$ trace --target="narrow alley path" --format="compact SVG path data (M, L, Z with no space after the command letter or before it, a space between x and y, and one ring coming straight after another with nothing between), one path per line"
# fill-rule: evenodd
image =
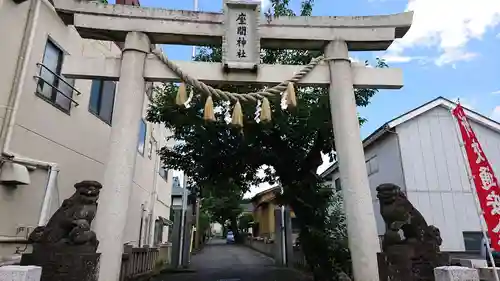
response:
M184 273L166 274L154 280L157 281L254 281L302 281L311 280L306 275L293 269L276 267L272 259L262 254L240 245L227 245L224 240L212 240L201 252L193 256L190 268L196 271L192 273Z

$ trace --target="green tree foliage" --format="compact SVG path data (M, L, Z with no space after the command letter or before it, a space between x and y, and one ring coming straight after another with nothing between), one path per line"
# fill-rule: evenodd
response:
M243 194L240 187L233 183L219 181L218 185L206 183L200 191L199 195L203 198L202 207L203 211L209 214L213 222L217 222L224 226L229 221L229 227L233 232L236 240L239 242L241 241L238 229L237 219L240 215L242 211L240 204Z
M156 89L158 93L149 109L147 119L151 122L160 122L173 131L172 137L179 142L172 148L163 147L160 152L165 166L171 169L183 170L190 179L189 186L212 206L211 215L224 226L225 220L232 220L232 230L236 232L236 200L238 207L243 194L253 185L266 181L272 183L278 182L284 187L284 194L278 199L295 211L300 229L300 241L309 267L317 281L336 280L340 271L350 272L349 255L345 239L340 239L345 232L345 224L339 223L342 217L338 209L332 213L331 201L337 196L322 186L316 174L317 167L322 164L321 153L331 155L335 148L327 88L297 88L298 106L292 110L281 111L279 97L270 100L272 109L272 122L265 124L253 122L255 103L242 103L246 123L242 129L227 125L223 120L229 109L224 102L215 100L217 122L208 123L203 120L203 109L206 96L200 93L195 96L190 108L181 108L175 105L176 85L166 84ZM317 51L287 50L262 50L260 62L268 64L288 64L303 65L322 53ZM289 6L289 0L272 0L271 9L265 13L269 21L281 16L296 16ZM221 62L221 48L206 47L199 49L195 61ZM370 98L378 91L372 89L355 90L355 99L358 106L368 106ZM261 90L254 85L239 86L229 85L215 85L221 89L240 93ZM300 15L311 16L313 0L303 0ZM264 179L257 177L257 171L266 166ZM388 67L383 61L377 60L377 67ZM359 118L361 124L366 120Z
M207 212L202 209L201 211L200 209L199 224L200 238L203 244L204 242L205 244L205 234L210 231L210 222L211 224L210 216Z

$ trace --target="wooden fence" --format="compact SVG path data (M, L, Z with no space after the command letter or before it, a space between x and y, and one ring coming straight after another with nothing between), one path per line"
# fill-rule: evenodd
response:
M122 262L120 276L120 281L126 281L135 280L141 277L146 276L152 273L154 269L159 253L159 248L150 248L146 247L138 248L133 248L132 246L126 245L124 248L124 252L122 256Z
M270 241L259 238L251 237L247 237L245 240L245 244L251 248L272 258L275 258L276 251L275 247L279 247L272 240Z

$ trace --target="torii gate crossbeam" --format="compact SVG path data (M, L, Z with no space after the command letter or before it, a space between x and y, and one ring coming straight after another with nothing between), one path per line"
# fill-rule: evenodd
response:
M207 84L245 84L250 83L256 85L275 85L290 78L303 67L299 65L272 65L260 64L258 73L224 73L220 71L223 67L221 63L217 63L186 61L174 61L178 66L190 75ZM62 71L65 77L76 79L101 79L118 81L120 76L121 57L91 58L78 56L66 56ZM400 89L403 85L402 70L394 68L387 68L383 69L368 67L358 63L352 63L353 84L355 88ZM143 79L150 82L180 82L179 77L169 69L154 55L148 55ZM313 86L328 87L330 83L330 76L328 66L325 62L314 68L304 79L300 80L297 84L304 86Z
M55 0L57 10L64 22L74 26L83 38L124 42L128 32L133 31L147 33L152 43L157 44L172 44L214 46L221 46L224 33L224 15L220 13L200 12L180 10L173 10L122 5L105 5L80 1ZM325 43L335 38L342 38L347 44L350 51L373 51L386 50L395 39L402 38L409 29L413 15L412 11L398 14L374 16L323 16L301 17L282 17L269 19L261 19L258 30L262 48L277 49L298 49L321 50L325 47Z

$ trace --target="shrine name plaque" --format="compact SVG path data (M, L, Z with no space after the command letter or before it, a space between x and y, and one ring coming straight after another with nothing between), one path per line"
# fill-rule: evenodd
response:
M238 70L246 70L257 71L260 60L260 39L258 30L260 17L260 1L224 0L224 26L225 32L223 38L223 63L225 71Z

